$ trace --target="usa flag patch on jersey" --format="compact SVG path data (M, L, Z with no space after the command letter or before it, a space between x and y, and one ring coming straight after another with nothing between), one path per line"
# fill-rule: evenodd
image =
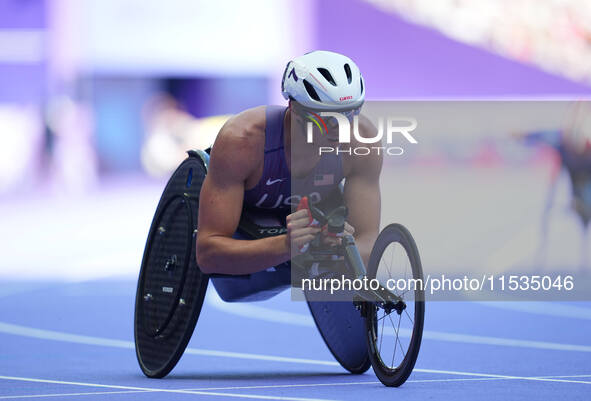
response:
M321 186L334 185L334 174L316 174L314 177L314 186Z

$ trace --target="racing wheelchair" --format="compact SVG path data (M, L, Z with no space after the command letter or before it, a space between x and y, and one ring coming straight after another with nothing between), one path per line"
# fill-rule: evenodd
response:
M315 239L306 252L281 265L249 275L203 274L196 262L196 237L198 230L199 195L208 167L209 151L191 150L169 180L158 204L149 232L142 260L135 301L134 334L136 354L141 370L149 378L161 378L169 374L181 357L195 329L210 281L222 299L227 302L247 302L268 299L291 287L292 267L305 274L320 263L340 260L351 277L377 280L380 284L379 289L355 291L351 301L310 300L305 292L308 306L321 336L332 354L342 367L354 374L361 374L372 366L379 380L386 386L399 386L405 382L414 367L421 344L425 309L424 292L420 287L390 290L386 282L409 279L422 280L423 276L419 254L415 243L408 230L398 224L390 224L381 231L373 247L367 270L360 256L352 236L344 236L340 242L329 249L314 246ZM285 233L286 229L279 221L244 209L235 238L254 239ZM311 205L310 210L312 217L333 232L342 231L346 217L346 208L341 206L327 212Z

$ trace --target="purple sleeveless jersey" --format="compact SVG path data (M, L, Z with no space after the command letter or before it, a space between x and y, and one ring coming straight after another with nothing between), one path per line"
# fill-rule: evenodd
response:
M308 196L311 203L318 203L329 195L341 181L344 177L341 157L334 154L323 155L309 175L293 182L293 188L296 193L292 193L292 181L285 157L283 123L287 108L280 106L266 106L265 146L264 165L262 176L256 186L244 193L244 207L251 208L273 210L282 214L289 214L292 208L297 206L302 196Z

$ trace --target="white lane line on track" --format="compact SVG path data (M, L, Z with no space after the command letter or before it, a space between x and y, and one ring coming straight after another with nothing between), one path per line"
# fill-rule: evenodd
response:
M129 349L134 349L134 344L130 341L116 340L98 337L84 336L32 328L0 322L0 332L29 337L66 342L90 345L95 345ZM242 353L188 348L185 353L207 356L225 357L232 358L292 363L331 366L339 366L338 362L299 358L284 357L267 355ZM489 377L496 378L559 382L572 383L591 384L591 381L585 381L567 380L538 377L515 376L481 373L415 368L414 371L428 373L466 376ZM144 388L113 387L116 388L141 390ZM148 391L157 391L155 390L145 389Z
M533 314L543 315L562 318L569 318L585 320L591 320L591 308L582 307L577 305L572 305L553 302L541 302L476 302L482 305L493 308L509 310Z
M378 381L366 381L362 382L317 383L303 384L252 386L216 387L212 388L196 388L182 389L178 391L202 391L225 390L258 389L286 388L299 387L317 387L336 386L359 385L365 385L369 384L376 385L382 384ZM138 393L146 393L151 391L143 390L130 390L128 391L96 392L74 393L48 394L40 394L9 396L0 396L0 399L14 399L33 398L78 396L93 395L127 394ZM406 381L408 383L454 382L488 381L509 380L519 380L521 377L478 377L474 378L422 379L412 379ZM567 375L563 376L548 376L534 377L539 379L548 378L564 378L591 377L591 375Z
M186 354L190 354L206 356L223 357L242 359L256 360L276 362L294 363L301 364L308 364L330 366L340 366L338 362L332 361L327 361L303 358L284 357L280 356L233 352L225 351L207 350L203 349L187 348L185 351Z
M427 330L423 330L423 339L461 343L476 344L538 349L562 351L587 352L591 352L591 346L574 344L568 344L540 341L515 339L498 337L473 335ZM217 309L232 314L265 321L302 326L316 327L311 316L291 312L279 311L266 307L244 303L226 303L219 297L215 291L208 291L206 294L206 302ZM411 333L409 329L401 331L399 335L410 338Z
M574 344L568 344L540 341L515 339L499 337L472 335L452 333L433 331L427 330L423 332L423 339L436 340L442 341L464 343L486 345L490 345L514 347L523 348L562 351L587 352L591 352L591 346Z
M23 326L0 322L0 333L6 333L20 336L72 343L128 349L135 349L134 343L130 341L111 339L91 336L79 335L50 330L39 329ZM222 357L252 360L261 360L275 362L332 366L339 366L338 362L334 361L326 361L310 359L257 354L203 349L187 348L184 353L205 356Z
M570 383L587 384L591 384L591 381L583 381L573 380L559 379L546 376L535 376L531 377L527 376L500 375L496 374L481 373L469 372L462 372L442 370L422 369L415 369L413 370L428 373L437 373L453 375L462 375L467 376L486 377L493 378L510 379L519 380L538 381L551 382Z
M71 397L75 396L96 395L102 395L123 394L144 393L149 392L142 390L130 390L126 391L112 391L92 392L74 393L40 394L20 395L4 396L0 396L0 399L19 399L34 398L57 397Z
M215 392L190 390L163 389L136 387L130 386L112 385L93 383L64 381L43 379L8 376L0 376L0 379L5 380L55 384L106 388L132 390L137 390L149 392L156 392L199 395L240 398L257 399L295 401L332 401L328 399L326 399L295 397L273 396L261 395Z
M554 380L560 377L564 378L590 376L590 375L554 376L517 376L475 373L467 372L447 371L424 369L419 369L415 368L414 371L432 373L455 375L474 376L478 377L451 378L441 379L410 379L405 383L442 382L484 381L507 380L519 380L550 381L572 383L591 384L591 382L566 380ZM360 385L366 385L370 384L377 385L382 384L378 381L364 381L360 382L348 382L326 383L294 384L268 385L240 386L200 388L188 389L191 390L203 391L216 390L232 390L255 389L284 388L311 387L337 386Z
M370 384L375 385L381 385L381 382L377 381L365 381L361 382L347 382L325 383L294 384L268 385L242 386L224 387L202 388L195 388L190 390L206 391L215 390L231 390L254 389L286 388L311 387L341 386L358 385L366 385ZM494 377L490 378L482 377L484 378L465 378L443 379L425 379L407 380L406 383L415 382L415 383L426 382L443 382L466 381L476 381L499 380L507 380L504 378L498 378Z

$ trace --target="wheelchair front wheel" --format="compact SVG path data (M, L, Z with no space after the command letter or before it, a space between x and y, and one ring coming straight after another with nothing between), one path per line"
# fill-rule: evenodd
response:
M423 280L422 268L417 246L409 231L400 224L391 224L382 230L377 239L372 250L367 273L368 279L377 279L382 287L386 288L401 298L401 302L391 303L368 302L364 303L365 326L367 345L370 361L376 375L384 385L398 387L406 381L413 369L418 356L422 338L425 311L424 292L420 286L412 287L408 279ZM392 289L392 283L409 284L406 288Z

